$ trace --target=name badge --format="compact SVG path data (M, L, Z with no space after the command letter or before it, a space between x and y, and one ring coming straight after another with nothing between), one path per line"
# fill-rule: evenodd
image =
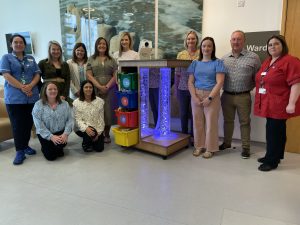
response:
M264 88L259 88L259 93L262 94L266 94L266 89Z
M262 71L261 76L266 76L267 72L263 72Z

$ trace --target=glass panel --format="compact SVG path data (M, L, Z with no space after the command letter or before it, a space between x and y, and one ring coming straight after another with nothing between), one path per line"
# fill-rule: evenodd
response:
M88 18L83 9L88 7L88 0L80 0L76 1L72 0L60 0L60 9L61 21L62 43L63 53L65 60L72 58L72 52L74 45L78 42L82 42L86 45L88 50L89 43L88 36Z

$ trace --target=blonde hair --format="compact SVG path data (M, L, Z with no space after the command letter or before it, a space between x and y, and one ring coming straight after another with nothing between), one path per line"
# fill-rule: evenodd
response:
M190 34L194 34L196 38L197 42L196 43L196 49L198 46L199 42L199 38L196 31L194 30L190 30L186 33L184 41L184 46L187 50L188 47L187 44L187 38Z
M129 42L129 49L132 50L132 44L133 46L132 39L132 38L129 32L124 32L120 35L119 50L119 57L121 57L123 49L122 45L121 44L122 37L123 38L126 36L128 36Z
M48 46L48 63L52 64L53 61L50 50L52 45L55 45L59 47L61 54L58 60L61 64L63 63L62 52L62 48L60 44L58 44L60 43L54 40L50 40L52 41L49 41Z

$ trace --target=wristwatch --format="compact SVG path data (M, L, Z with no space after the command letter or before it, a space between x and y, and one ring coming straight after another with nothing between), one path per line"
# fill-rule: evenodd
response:
M208 98L209 101L212 101L213 99L210 95Z

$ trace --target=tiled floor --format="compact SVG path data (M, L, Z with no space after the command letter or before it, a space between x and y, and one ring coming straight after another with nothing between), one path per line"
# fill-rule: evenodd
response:
M211 159L196 158L192 156L192 148L185 149L163 161L161 157L140 151L123 149L113 144L107 145L104 152L87 154L83 153L80 147L80 140L73 133L66 149L66 156L55 162L47 162L39 150L36 156L27 157L23 165L13 167L12 162L14 155L13 141L8 141L0 144L0 225L293 225L300 224L300 155L288 153L277 170L266 173L258 172L256 159L263 155L264 144L253 143L252 147L253 153L250 159L246 160L240 158L240 148L221 152ZM39 144L36 139L31 141L31 147L39 149Z

